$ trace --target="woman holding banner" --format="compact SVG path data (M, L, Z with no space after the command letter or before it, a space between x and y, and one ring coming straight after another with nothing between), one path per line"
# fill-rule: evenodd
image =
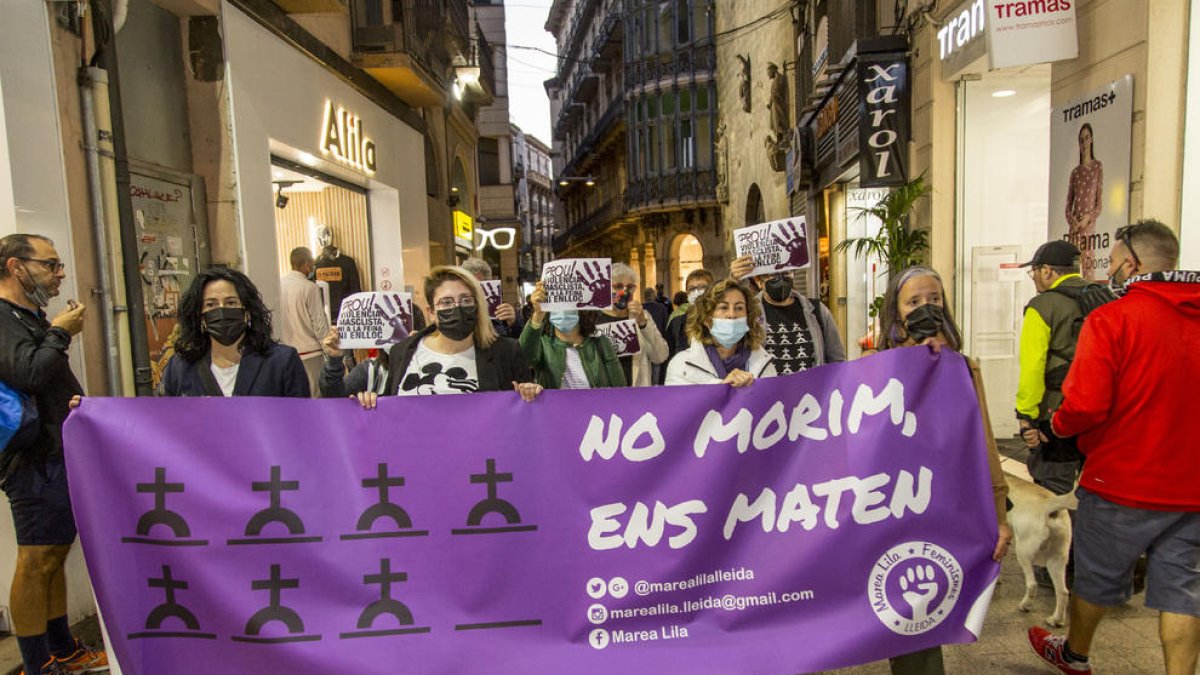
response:
M543 284L540 280L530 297L532 310L529 322L525 324L519 340L522 351L534 370L537 382L546 389L581 389L626 386L623 370L610 339L596 333L596 311L567 310L549 312L549 322L540 306L546 296Z
M941 278L934 270L920 266L912 266L891 277L885 297L882 312L880 350L926 344L936 353L945 348L961 351L961 334L944 302L945 294ZM1006 506L1008 489L1000 463L997 447L993 436L978 363L968 357L967 362L977 395L987 442L987 452L998 527L998 538L992 556L997 562L1003 558L1012 539L1012 531L1007 523ZM897 675L937 675L944 672L941 648L935 647L890 659L891 671Z
M434 268L424 282L424 296L434 314L434 323L391 347L387 360L389 365L383 395L418 395L453 394L512 389L531 402L543 389L532 379L531 372L516 340L497 335L488 316L488 308L482 288L474 276L459 267L440 266ZM373 391L360 391L355 396L365 410L376 407L378 394Z
M168 396L267 396L309 398L310 392L306 371L295 349L277 342L272 337L271 318L258 290L247 276L235 270L224 268L212 268L198 275L181 298L178 319L179 335L174 344L175 354L164 370L159 393Z
M758 377L773 377L777 374L770 357L763 348L765 335L761 305L747 285L731 277L714 284L702 295L697 298L688 316L686 331L691 343L687 349L676 354L669 362L665 380L666 385L726 383L734 387L748 387Z

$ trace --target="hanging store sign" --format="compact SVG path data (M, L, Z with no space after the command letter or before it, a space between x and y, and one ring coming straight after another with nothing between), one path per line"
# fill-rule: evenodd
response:
M362 119L356 115L339 106L335 106L332 101L326 100L324 117L319 148L324 156L331 157L340 163L373 175L376 170L376 147L374 142L366 136Z
M959 5L945 17L944 23L937 33L939 48L939 58L942 64L942 73L944 78L951 79L987 53L986 27L987 7L985 0L968 0Z
M469 247L473 246L474 242L474 233L473 220L469 214L460 210L453 211L453 223L455 238Z
M987 31L991 69L1072 59L1078 57L1078 44L1074 3L1070 0L988 0Z
M907 176L907 148L910 137L909 102L911 92L907 60L904 52L860 53L857 70L861 111L859 126L860 152L860 186L865 187L893 186L903 184Z

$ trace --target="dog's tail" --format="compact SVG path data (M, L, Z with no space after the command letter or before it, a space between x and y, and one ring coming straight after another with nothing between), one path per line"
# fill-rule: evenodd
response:
M1046 518L1055 518L1060 511L1067 510L1075 510L1078 506L1078 501L1073 491L1062 495L1058 495L1046 501L1043 505L1043 512Z

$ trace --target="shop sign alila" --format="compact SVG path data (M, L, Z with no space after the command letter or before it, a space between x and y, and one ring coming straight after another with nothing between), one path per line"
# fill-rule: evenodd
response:
M374 142L366 136L362 119L341 106L335 106L332 101L326 100L324 118L319 146L322 154L333 158L340 163L362 171L368 174L374 174L376 170L376 147Z

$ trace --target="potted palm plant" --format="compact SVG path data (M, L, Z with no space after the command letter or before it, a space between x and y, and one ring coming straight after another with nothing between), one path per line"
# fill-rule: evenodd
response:
M918 202L929 195L931 190L922 175L895 188L877 202L874 206L856 209L855 218L877 218L881 225L877 233L872 236L851 238L839 242L833 249L838 252L850 251L855 258L874 257L882 262L884 268L881 276L889 276L922 261L929 248L928 231L911 227L912 213ZM879 295L872 299L868 312L873 324L866 337L867 346L873 347L878 318L883 302L883 296Z

